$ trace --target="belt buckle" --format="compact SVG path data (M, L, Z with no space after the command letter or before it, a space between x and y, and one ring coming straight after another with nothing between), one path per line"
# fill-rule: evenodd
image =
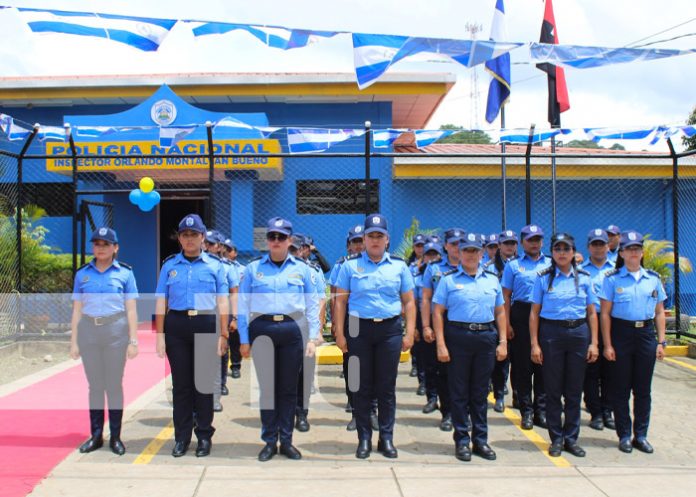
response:
M95 317L94 320L94 325L97 326L103 326L104 324L102 321L103 317Z
M378 322L382 322L385 320L382 318L375 318L374 317L373 322L380 323Z
M280 322L284 321L284 316L282 315L273 315L272 319L273 319L274 322Z
M477 324L473 323L471 323L468 325L468 329L471 331L477 331Z
M188 317L194 317L198 315L198 311L196 310L188 310L187 313Z
M638 328L643 328L645 326L645 322L643 321L636 321L635 323L635 327Z

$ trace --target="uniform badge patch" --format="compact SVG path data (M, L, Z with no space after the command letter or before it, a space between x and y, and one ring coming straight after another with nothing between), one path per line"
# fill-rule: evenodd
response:
M525 267L521 266L519 268L520 273L521 272L525 272Z
M463 289L464 287L464 285L462 284L456 284L456 288L459 289Z
M256 275L255 275L257 279L263 279L264 274L261 272L257 272Z
M82 280L83 284L84 283L89 281L89 276L84 276Z
M356 269L358 273L362 273L364 272L364 268L360 266L359 265Z
M172 278L176 276L177 275L177 271L175 270L171 270L169 273L169 277Z
M650 295L654 298L657 298L658 294L656 290L653 290L652 295Z
M618 287L616 290L616 293L620 294L624 292L624 289L622 287Z

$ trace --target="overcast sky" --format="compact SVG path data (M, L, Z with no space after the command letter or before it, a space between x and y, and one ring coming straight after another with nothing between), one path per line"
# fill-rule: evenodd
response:
M351 40L347 34L304 48L286 52L266 47L242 31L195 40L186 24L177 24L157 53L145 53L114 42L92 38L32 34L13 9L0 12L0 75L12 76L218 72L354 72ZM488 38L495 0L194 0L103 1L97 0L0 0L0 5L10 5L178 19L186 18L328 30L451 38L468 38L465 23L482 24L481 38ZM696 54L659 61L634 63L595 69L566 69L571 109L562 115L563 127L658 125L683 123L696 103ZM555 0L554 5L560 43L619 47L629 45L645 38L644 43L696 32L696 0ZM478 113L473 113L470 85L472 71L454 63L398 63L390 72L430 71L456 73L458 82L429 124L432 129L444 123L487 128L484 116L489 75L478 67ZM512 52L512 97L507 109L507 127L546 126L546 77L530 65L528 52L522 47ZM505 0L509 41L538 41L543 11L543 0ZM662 48L696 48L696 35L653 46Z

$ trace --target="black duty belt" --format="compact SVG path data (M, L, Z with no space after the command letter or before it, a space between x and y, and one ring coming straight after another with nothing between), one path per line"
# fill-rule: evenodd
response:
M470 331L489 331L494 330L493 322L485 323L472 323L453 321L448 321L447 323L448 325L463 329Z
M531 308L532 303L530 302L523 301L519 300L515 301L513 301L511 305L513 307L517 306L520 307Z
M287 315L285 314L266 314L254 313L250 314L250 321L257 319L268 321L277 322L294 321L298 321L304 317L304 313L298 312Z
M397 319L401 316L398 315L396 316L385 318L360 318L361 321L365 321L377 323L386 322L392 321Z
M612 320L614 320L621 324L634 328L644 328L652 325L654 321L653 319L649 319L640 321L630 321L612 317Z
M216 314L216 309L200 310L191 309L187 310L179 310L169 309L168 313L170 313L175 315L179 315L191 317L195 317L201 315L212 315Z
M544 322L554 324L569 329L576 328L586 323L586 318L571 320L561 320L541 318L541 321Z
M113 323L126 316L127 315L125 311L120 312L106 316L96 317L85 315L82 316L82 318L87 320L95 326L101 326Z

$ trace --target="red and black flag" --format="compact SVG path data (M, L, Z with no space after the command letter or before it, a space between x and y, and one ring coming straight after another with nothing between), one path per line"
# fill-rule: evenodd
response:
M569 100L565 76L563 68L557 66L549 63L537 64L537 68L547 73L548 77L548 121L552 127L560 127L561 123L560 114L570 108ZM540 38L540 43L555 44L559 43L553 9L552 0L546 0L545 5L545 9Z

